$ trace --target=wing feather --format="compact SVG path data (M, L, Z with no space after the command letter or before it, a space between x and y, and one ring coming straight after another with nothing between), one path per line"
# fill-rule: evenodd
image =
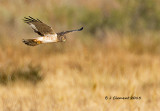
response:
M73 30L65 31L57 33L58 36L63 36L65 34L76 31L82 31L83 29L83 27L82 27L79 29Z
M34 19L34 18L30 16L28 17L24 17L24 19L23 19L25 23L29 24L34 31L35 32L40 35L43 36L50 34L55 34L55 33L52 28L52 27L49 26L44 23L40 20L38 19Z

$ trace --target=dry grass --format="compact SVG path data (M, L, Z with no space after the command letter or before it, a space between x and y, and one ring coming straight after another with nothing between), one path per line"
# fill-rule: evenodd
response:
M77 0L73 1L65 0L60 1L50 0L47 2L43 0L36 1L32 0L16 0L18 1L1 0L0 3L0 60L0 111L147 111L157 111L160 107L160 54L160 41L158 32L149 32L141 27L138 34L134 33L130 34L127 29L124 32L120 30L118 31L114 30L114 25L123 30L125 30L121 27L122 23L125 27L129 27L127 25L120 22L128 19L125 16L121 17L125 13L121 14L113 13L113 20L111 17L109 22L104 20L108 15L112 15L112 10L117 9L121 11L127 2L118 0L93 0L92 3L88 0ZM55 31L62 31L68 29L78 28L85 24L84 31L77 33L70 34L68 38L67 42L54 44L40 45L36 47L28 47L20 41L24 38L29 38L36 37L31 29L20 20L24 17L29 15L39 18L54 27ZM133 96L140 96L142 100L105 100L105 96L118 96L122 97ZM133 7L129 10L134 11L137 1L129 4ZM146 13L147 17L141 17L146 19L150 14ZM154 18L152 23L155 23ZM142 25L145 25L142 20ZM128 20L126 23L130 24ZM152 0L148 0L148 3ZM95 34L91 34L92 31Z
M73 41L69 41L62 45L60 44L48 44L47 46L43 45L36 47L27 47L22 44L19 46L12 46L4 47L4 49L0 48L0 54L1 58L0 60L1 66L0 68L6 71L10 74L17 68L23 70L28 67L29 64L32 64L35 68L37 65L41 65L40 74L44 77L42 81L35 85L25 81L16 81L6 85L1 84L0 89L0 105L1 111L62 111L60 110L67 111L69 110L74 111L106 111L106 110L110 111L114 110L141 111L149 110L151 111L156 110L160 108L160 99L159 101L160 93L159 94L160 86L160 77L159 73L160 61L159 56L160 55L146 52L140 53L133 52L127 49L124 42L126 42L129 44L134 44L128 39L121 39L117 36L109 33L109 37L102 43L94 41L89 45L86 45L77 39ZM139 100L105 100L105 96L139 96L143 99ZM21 46L21 49L17 48Z

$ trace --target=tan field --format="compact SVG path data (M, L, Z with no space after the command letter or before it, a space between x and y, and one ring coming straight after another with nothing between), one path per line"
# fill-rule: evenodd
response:
M41 0L39 2L28 0L18 0L15 2L7 0L5 1L1 0L0 3L0 28L0 111L158 111L160 107L160 40L158 31L148 31L148 29L140 30L140 33L133 33L127 30L127 26L124 28L125 32L121 32L120 28L114 29L101 25L96 29L92 28L101 23L88 23L87 18L83 17L83 13L90 13L85 11L76 16L78 12L74 13L73 9L80 10L79 8L82 7L93 12L100 7L104 7L100 11L111 13L112 8L116 9L120 8L124 5L119 3L119 0L108 1L102 0L94 0L92 2L81 0L75 0L74 2L70 2L67 0L63 0L60 2L49 0L45 2ZM72 33L67 36L68 40L66 42L60 43L45 44L33 47L28 46L22 43L22 39L27 38L38 37L27 24L24 24L22 20L24 16L30 16L28 15L38 18L53 27L58 32L69 29L79 28L84 25L84 31ZM96 22L100 19L101 22L101 18L97 18ZM107 7L103 6L105 2Z

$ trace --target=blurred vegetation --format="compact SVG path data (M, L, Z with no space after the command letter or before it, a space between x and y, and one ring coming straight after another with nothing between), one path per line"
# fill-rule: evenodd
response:
M152 111L160 108L160 95L159 91L160 87L160 57L159 59L160 51L160 0L71 0L0 0L0 111L49 111L53 110L60 111L70 111L74 110L87 111L110 111L115 110L136 111ZM67 41L62 43L43 44L35 47L29 47L22 43L22 39L37 37L40 35L35 34L31 28L21 20L26 16L31 16L35 18L38 18L53 28L57 32L73 29L77 29L83 26L84 30L80 32L69 34L67 36ZM105 96L141 96L142 100L125 101L121 100L115 101L111 101L105 100Z
M18 50L26 54L25 50L28 50L21 41L24 38L31 38L39 35L32 35L34 34L30 27L24 24L22 20L24 16L32 16L39 19L48 24L54 28L56 32L77 28L84 26L84 29L82 33L75 33L77 37L73 37L69 38L68 43L55 44L44 46L43 49L45 53L49 54L53 52L55 54L64 54L69 51L73 50L73 45L76 49L82 50L84 46L87 50L94 51L96 48L108 50L116 49L120 50L123 49L133 53L140 54L146 53L155 54L159 54L160 44L159 45L160 37L159 39L160 21L160 1L156 0L120 0L114 0L110 1L102 0L84 1L76 0L72 3L67 0L62 2L49 0L48 2L41 0L37 1L33 0L16 0L18 1L0 0L0 16L1 14L0 23L0 44L1 48L6 50L8 46L12 50ZM38 75L39 70L30 67L29 72L18 70L12 72L10 76L13 80L18 79L24 79L36 82L42 78ZM6 84L8 76L4 73L0 76L1 82ZM42 47L37 46L40 48L35 48L35 50L41 51ZM33 76L33 80L29 79ZM0 57L2 54L1 50ZM73 43L69 43L70 41Z
M7 1L3 1L0 8L0 12L2 16L1 21L5 23L5 25L8 25L13 27L16 26L17 28L17 22L21 22L19 16L17 20L17 15L22 17L24 16L33 15L33 17L42 18L44 22L46 20L50 23L54 24L55 27L59 27L56 29L68 27L70 28L84 26L85 28L85 32L92 34L92 35L97 33L97 31L102 31L102 33L106 31L107 30L115 30L123 32L141 32L147 30L154 31L158 31L160 28L160 7L159 9L160 2L157 0L137 0L133 1L125 0L113 0L113 3L110 1L101 0L99 1L101 4L97 7L88 7L87 2L85 5L83 2L81 3L75 1L75 4L71 3L71 4L67 3L62 5L58 2L52 1L50 1L47 3L40 0L39 4L36 4L38 2L27 0L22 0L21 2L17 1L12 4L16 5L9 8L8 8L11 4L7 3ZM96 2L97 4L98 6L98 1ZM109 6L113 5L113 7ZM29 6L29 8L25 8ZM41 5L40 4L43 4L43 6ZM36 7L33 6L36 5ZM18 9L20 8L21 10Z
M9 67L5 70L0 69L0 84L6 85L11 84L18 81L23 82L29 82L33 84L34 85L41 81L44 78L40 72L41 69L40 66L36 66L28 65L29 66L16 68L15 69L11 71L7 71L7 70Z

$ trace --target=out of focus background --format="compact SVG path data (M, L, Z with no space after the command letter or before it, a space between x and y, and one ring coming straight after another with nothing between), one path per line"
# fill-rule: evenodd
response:
M160 107L160 6L160 0L74 0L0 0L0 111L125 111L157 111ZM33 47L28 46L22 43L22 39L38 37L28 25L24 23L22 19L27 16L31 16L39 19L53 28L57 32L84 27L83 31L68 34L66 43L58 43L46 44ZM105 96L111 97L115 96L120 97L141 97L141 99L127 100L106 100Z

